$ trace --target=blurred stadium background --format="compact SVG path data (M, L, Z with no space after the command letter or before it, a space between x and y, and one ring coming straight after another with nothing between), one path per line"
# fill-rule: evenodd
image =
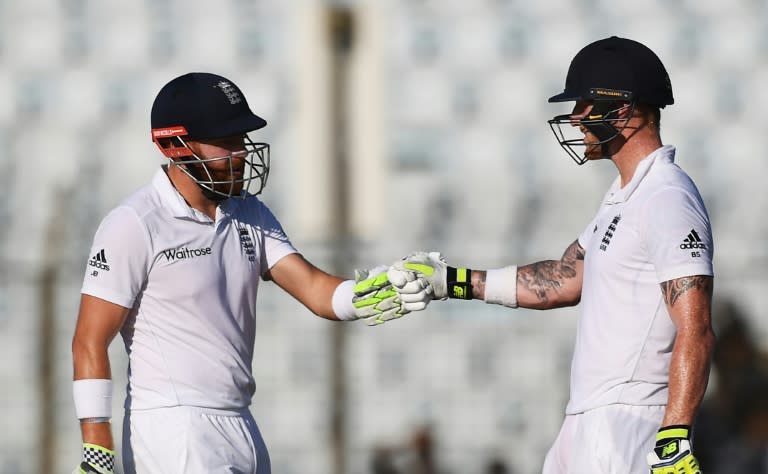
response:
M552 137L545 120L566 110L545 100L561 90L570 59L585 43L614 34L640 40L658 53L670 71L677 103L663 112L662 138L678 147L678 160L697 182L709 206L716 240L717 298L734 299L747 316L751 334L763 350L768 343L766 256L766 108L768 101L768 4L763 0L442 0L322 1L240 0L1 0L0 11L0 186L7 191L0 203L0 407L0 473L69 472L80 457L80 439L72 405L70 345L82 277L93 232L104 214L130 192L145 183L162 160L149 138L149 111L157 90L171 78L189 71L210 71L229 77L243 89L252 108L270 124L258 137L272 144L272 173L264 196L301 252L319 266L351 276L353 268L389 262L415 249L440 249L452 264L486 268L559 256L587 222L616 172L609 163L574 166ZM321 321L269 283L261 289L254 369L258 388L252 409L270 448L274 473L536 473L563 417L576 308L541 313L460 302L433 304L427 311L375 329L359 324L336 325ZM125 355L119 338L111 348L116 391L114 431L119 438ZM431 457L434 470L417 470L418 457Z

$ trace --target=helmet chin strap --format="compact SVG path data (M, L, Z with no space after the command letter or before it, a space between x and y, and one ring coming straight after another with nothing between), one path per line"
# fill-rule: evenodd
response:
M610 148L607 142L601 144L602 159L611 159L612 155L610 151Z

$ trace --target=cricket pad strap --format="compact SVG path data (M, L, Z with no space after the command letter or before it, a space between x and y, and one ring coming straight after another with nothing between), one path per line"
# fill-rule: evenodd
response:
M467 268L459 268L448 266L446 268L446 285L448 297L456 299L469 300L473 299L471 284L471 270Z

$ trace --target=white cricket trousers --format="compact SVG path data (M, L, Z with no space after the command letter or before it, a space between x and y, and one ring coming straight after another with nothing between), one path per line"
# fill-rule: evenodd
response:
M257 425L248 409L225 410L183 406L159 409L126 411L123 427L123 464L125 474L203 474L216 473L239 474L271 474L269 455Z
M646 474L650 471L645 457L655 445L655 436L665 413L665 406L636 406L615 404L597 408L578 414L566 416L559 433L544 462L542 474Z

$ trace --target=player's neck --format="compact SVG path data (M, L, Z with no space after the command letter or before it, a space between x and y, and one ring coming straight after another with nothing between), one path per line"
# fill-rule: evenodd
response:
M638 134L630 140L626 142L616 154L611 157L619 172L622 187L626 186L632 179L639 163L657 149L662 146L662 142L658 133L648 133L646 134Z
M167 169L167 174L173 185L186 201L189 206L205 214L213 220L215 220L216 212L219 202L209 199L203 192L198 184L177 166L173 165L169 165Z

